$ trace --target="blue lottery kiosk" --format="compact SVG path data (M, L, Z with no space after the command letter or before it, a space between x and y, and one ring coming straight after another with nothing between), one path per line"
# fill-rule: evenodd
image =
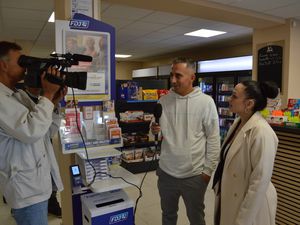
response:
M93 62L89 64L85 63L77 65L74 69L87 72L87 87L85 91L75 91L75 100L72 107L73 94L68 94L62 104L65 108L65 117L62 122L57 140L54 143L55 148L61 148L63 154L59 155L58 159L65 190L62 194L62 213L63 225L96 225L101 224L134 225L134 203L127 195L123 188L131 186L123 180L136 185L140 184L140 179L119 165L121 154L116 148L122 146L121 130L117 127L112 99L115 99L115 29L111 26L82 14L75 14L71 21L56 21L56 51L59 52L77 54L89 55L93 57ZM65 167L70 167L67 175ZM118 134L113 136L111 130ZM64 154L69 154L69 158Z

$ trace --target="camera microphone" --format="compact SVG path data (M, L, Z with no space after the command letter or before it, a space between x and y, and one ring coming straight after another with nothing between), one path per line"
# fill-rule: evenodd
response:
M73 59L76 61L91 62L92 62L93 58L91 56L78 54L73 54Z
M50 56L58 58L56 57L62 57L67 59L76 61L76 62L80 61L85 62L92 62L93 58L91 56L79 54L74 54L68 53L64 54L52 53L54 54L50 54Z

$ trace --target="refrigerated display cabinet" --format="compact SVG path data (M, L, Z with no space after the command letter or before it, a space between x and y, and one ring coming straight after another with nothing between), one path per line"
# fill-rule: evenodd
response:
M196 81L194 85L199 86L202 92L211 96L214 100L216 104L219 116L220 130L221 141L223 141L226 135L229 128L232 124L236 116L229 110L229 98L231 95L235 85L243 81L252 79L252 73L251 69L246 71L230 71L222 72L200 73L196 73Z

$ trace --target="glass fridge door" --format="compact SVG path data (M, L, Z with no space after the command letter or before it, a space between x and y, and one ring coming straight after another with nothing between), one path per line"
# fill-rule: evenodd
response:
M234 88L234 76L230 76L226 77L217 77L216 80L216 101L218 113L219 114L220 130L221 141L222 143L227 133L229 128L232 124L234 120L235 116L229 109L229 98L231 95Z
M203 93L204 93L211 96L212 98L213 96L213 77L202 77L198 78L198 83L199 87Z
M245 81L249 81L252 80L251 74L250 76L238 76L238 83Z

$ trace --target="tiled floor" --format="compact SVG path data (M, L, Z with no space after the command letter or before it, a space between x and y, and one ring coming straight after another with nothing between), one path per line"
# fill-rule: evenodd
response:
M139 201L137 210L136 215L136 225L161 225L161 216L160 203L158 191L157 186L157 178L154 172L149 172L145 180L142 190L143 192L143 196ZM214 198L213 194L210 184L206 194L205 200L206 210L206 225L213 225L213 210ZM0 202L0 225L16 225L10 214L10 209L5 205L3 203L1 197ZM180 200L178 219L177 225L189 225L188 219L187 219L185 211L185 207L182 200ZM135 187L131 187L125 189L131 199L135 201L138 196L138 191ZM49 225L61 225L61 219L59 219L49 215ZM145 174L137 174L137 176L141 177Z

